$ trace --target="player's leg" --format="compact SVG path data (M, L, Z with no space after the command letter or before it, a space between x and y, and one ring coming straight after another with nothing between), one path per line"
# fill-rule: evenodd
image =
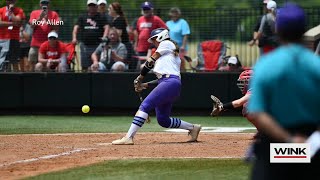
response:
M67 72L68 67L67 60L65 55L64 54L61 58L61 61L58 66L58 72Z
M21 51L20 49L20 68L22 72L27 72L31 71L28 69L30 68L29 66L28 55L30 47L20 47Z
M35 66L38 61L38 53L39 47L31 47L29 50L28 58L30 65L30 70L31 72L35 70Z
M126 64L124 62L118 61L116 62L112 65L111 70L113 72L122 72L126 70Z
M91 45L85 45L84 43L80 43L80 55L82 71L85 72L87 72L90 68L92 64L91 56L92 54L95 50L97 46Z
M133 138L136 133L143 125L148 117L148 113L152 110L165 104L171 104L169 107L163 110L166 117L161 120L161 126L169 126L167 125L171 121L169 117L171 111L171 107L174 100L180 95L181 83L179 78L166 78L164 79L160 79L158 85L145 99L141 104L125 137L121 139L112 142L112 144L133 144ZM182 127L191 131L192 139L189 141L195 141L199 133L201 126L195 125L185 122L175 118L173 121L179 122ZM162 111L161 109L160 107L160 111ZM158 113L157 116L158 119Z
M132 123L126 135L126 136L121 139L113 141L112 144L118 145L127 144L133 144L133 139L138 130L141 128L149 116L148 113L160 104L162 104L167 101L168 101L168 95L170 95L166 93L168 89L167 90L169 84L162 82L160 82L156 88L152 90L150 94L144 99L139 108L133 119Z
M5 70L4 67L5 69L5 65L4 63L6 59L7 53L9 52L10 40L0 40L0 71Z
M39 62L37 64L36 62L35 69L34 67L35 72L42 72L44 68L44 67L43 63Z
M193 142L197 140L199 132L200 132L201 128L201 126L196 124L192 124L188 122L181 120L180 118L170 117L173 101L171 102L165 103L156 107L156 112L157 120L159 125L165 128L175 128L189 130L189 134L191 135L191 140L190 138L189 142Z
M19 70L19 62L20 58L19 60L20 52L20 44L18 40L12 40L14 39L10 40L10 47L9 51L7 55L7 59L10 63L11 64L13 69L12 69L14 72L18 72Z

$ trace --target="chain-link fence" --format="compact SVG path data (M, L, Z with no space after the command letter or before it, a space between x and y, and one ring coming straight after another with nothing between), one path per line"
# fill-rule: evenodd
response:
M189 23L191 30L191 34L189 38L189 56L195 58L197 54L197 49L198 43L203 42L201 41L216 39L225 42L230 49L226 50L228 55L238 55L243 65L250 66L254 64L259 54L257 47L251 47L247 45L247 42L251 40L254 32L254 27L260 18L263 12L261 8L253 9L215 9L209 8L207 9L185 9L182 13L182 17ZM77 11L58 11L64 23L60 30L60 36L63 40L68 42L71 41L72 35L72 29L79 15L85 12ZM307 30L320 24L320 7L315 7L313 8L305 8L307 16ZM140 16L140 11L136 10L129 10L125 12L129 23L132 23L136 18ZM157 9L155 14L160 16L165 21L169 20L167 13L168 9Z
M262 7L258 7L256 8L243 8L239 9L235 8L197 8L193 9L187 8L182 9L182 18L186 20L189 24L191 29L191 34L189 37L189 50L188 54L191 58L195 58L197 55L197 48L199 43L206 40L220 40L226 43L229 48L227 51L227 55L238 55L243 65L250 66L254 64L259 54L258 46L251 47L247 45L247 42L252 39L254 28L255 25L263 13ZM63 25L59 27L59 38L65 42L71 42L73 27L77 21L78 17L83 13L87 12L84 10L76 10L71 8L67 10L64 8L60 10L53 7L50 8L58 12L60 17L63 22ZM310 7L305 9L308 19L307 30L320 24L320 7ZM138 17L141 15L140 9L125 9L125 15L129 22L129 24L133 22ZM155 14L161 17L165 22L169 20L168 9L164 8L155 8ZM24 9L24 10L28 19L31 11L31 9Z

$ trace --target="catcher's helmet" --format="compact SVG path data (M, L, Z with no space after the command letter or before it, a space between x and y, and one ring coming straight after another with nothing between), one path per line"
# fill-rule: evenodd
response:
M148 40L149 43L152 43L151 39L156 38L154 37L158 37L156 39L157 42L162 42L162 41L170 38L169 35L169 31L167 29L163 28L159 28L155 29L151 32L150 37Z
M250 78L251 78L253 71L251 70L246 70L242 72L239 76L239 77L237 81L237 85L241 92L244 94L247 92Z

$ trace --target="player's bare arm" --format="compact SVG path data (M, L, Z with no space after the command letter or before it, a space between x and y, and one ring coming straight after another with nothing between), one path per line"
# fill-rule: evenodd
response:
M232 104L234 108L237 108L243 106L247 101L248 103L249 97L250 99L250 94L246 94L246 95L242 97L239 99L232 101Z
M45 59L45 57L44 59L45 55L41 53L39 53L38 56L39 56L38 61L41 63L47 63L49 59Z
M5 26L3 27L12 26L13 24L13 22L10 22L2 21L1 17L0 19L0 27L3 26L1 27Z
M107 38L108 36L109 31L110 27L108 24L106 25L104 25L104 31L102 39L103 38Z
M72 43L76 44L77 42L77 34L79 29L79 25L75 25L73 29L72 36Z

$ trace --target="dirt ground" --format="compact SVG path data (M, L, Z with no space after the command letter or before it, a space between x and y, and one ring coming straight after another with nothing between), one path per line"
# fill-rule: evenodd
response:
M120 138L125 134L114 134L109 133L105 134L82 134L26 135L0 135L0 179L19 179L25 177L81 166L87 165L113 159L150 158L239 158L243 157L246 149L251 141L253 134L241 133L200 133L197 143L185 143L189 138L186 133L138 133L135 138L135 145L121 145L119 146L111 145L112 140Z

